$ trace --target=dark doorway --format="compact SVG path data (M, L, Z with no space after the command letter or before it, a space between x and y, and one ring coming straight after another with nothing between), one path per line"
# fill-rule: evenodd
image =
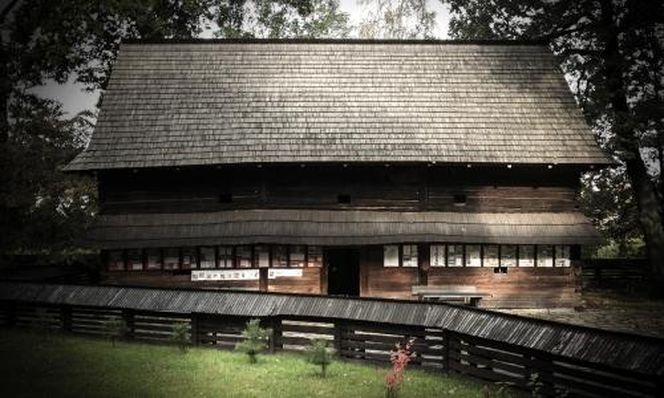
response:
M357 249L347 248L328 248L325 254L328 276L328 295L359 296L359 253Z

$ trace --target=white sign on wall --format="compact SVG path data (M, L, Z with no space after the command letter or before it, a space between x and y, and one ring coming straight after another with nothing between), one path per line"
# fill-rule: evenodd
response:
M275 279L281 277L303 277L303 269L285 269L273 268L268 271L268 279Z
M259 279L259 269L249 269L247 270L191 270L191 281L234 281L257 280Z

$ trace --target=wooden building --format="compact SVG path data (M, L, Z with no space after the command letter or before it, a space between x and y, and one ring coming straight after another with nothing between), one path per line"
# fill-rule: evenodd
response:
M296 41L214 41L131 43L122 44L89 147L66 168L72 172L95 173L98 179L101 208L97 223L89 232L89 242L103 251L106 283L169 286L192 286L285 292L416 299L415 291L453 296L477 293L484 307L574 306L580 245L597 243L598 235L575 202L580 173L610 163L600 150L548 48L540 43L490 42Z

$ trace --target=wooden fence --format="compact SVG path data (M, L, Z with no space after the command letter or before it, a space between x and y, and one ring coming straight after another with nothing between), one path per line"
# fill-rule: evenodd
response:
M610 289L626 291L631 293L638 292L644 288L643 284L649 277L649 265L647 259L585 259L582 264L582 280L584 288Z
M388 364L391 350L397 342L413 338L415 351L412 361L412 365L459 373L495 383L506 383L522 390L536 390L543 396L596 397L650 397L661 396L664 385L659 377L635 373L556 355L520 346L441 329L343 319L279 317L261 318L262 325L271 328L270 351L289 350L302 350L317 338L327 340L341 358ZM123 320L126 326L126 339L163 343L172 341L174 326L183 322L187 324L193 345L205 346L231 350L242 338L241 334L249 317L202 314L186 314L140 311L116 308L44 304L6 301L0 303L0 324L9 327L34 328L98 336L106 336L108 320Z

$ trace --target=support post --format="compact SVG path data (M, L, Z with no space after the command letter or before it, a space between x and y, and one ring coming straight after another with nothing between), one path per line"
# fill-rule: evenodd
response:
M125 322L126 327L125 334L125 338L128 339L133 339L134 337L134 330L135 326L134 321L134 310L130 309L125 309L123 310L122 311L122 316Z
M282 322L281 318L274 317L270 319L271 331L272 329L271 337L269 343L269 347L270 353L274 353L279 350L283 350L282 337Z
M191 337L190 335L191 343L191 344L195 346L198 345L200 340L198 331L199 329L199 315L195 313L191 313L190 325L190 329Z
M267 292L268 290L268 282L269 284L268 277L268 273L269 269L267 268L259 268L259 291L263 292Z
M60 310L61 321L62 329L65 332L71 332L72 330L72 311L71 307L67 305L63 305Z
M443 367L443 371L447 373L450 371L450 355L451 347L450 349L451 337L451 333L447 329L443 329L443 345L444 349L443 354L443 361L442 365Z

